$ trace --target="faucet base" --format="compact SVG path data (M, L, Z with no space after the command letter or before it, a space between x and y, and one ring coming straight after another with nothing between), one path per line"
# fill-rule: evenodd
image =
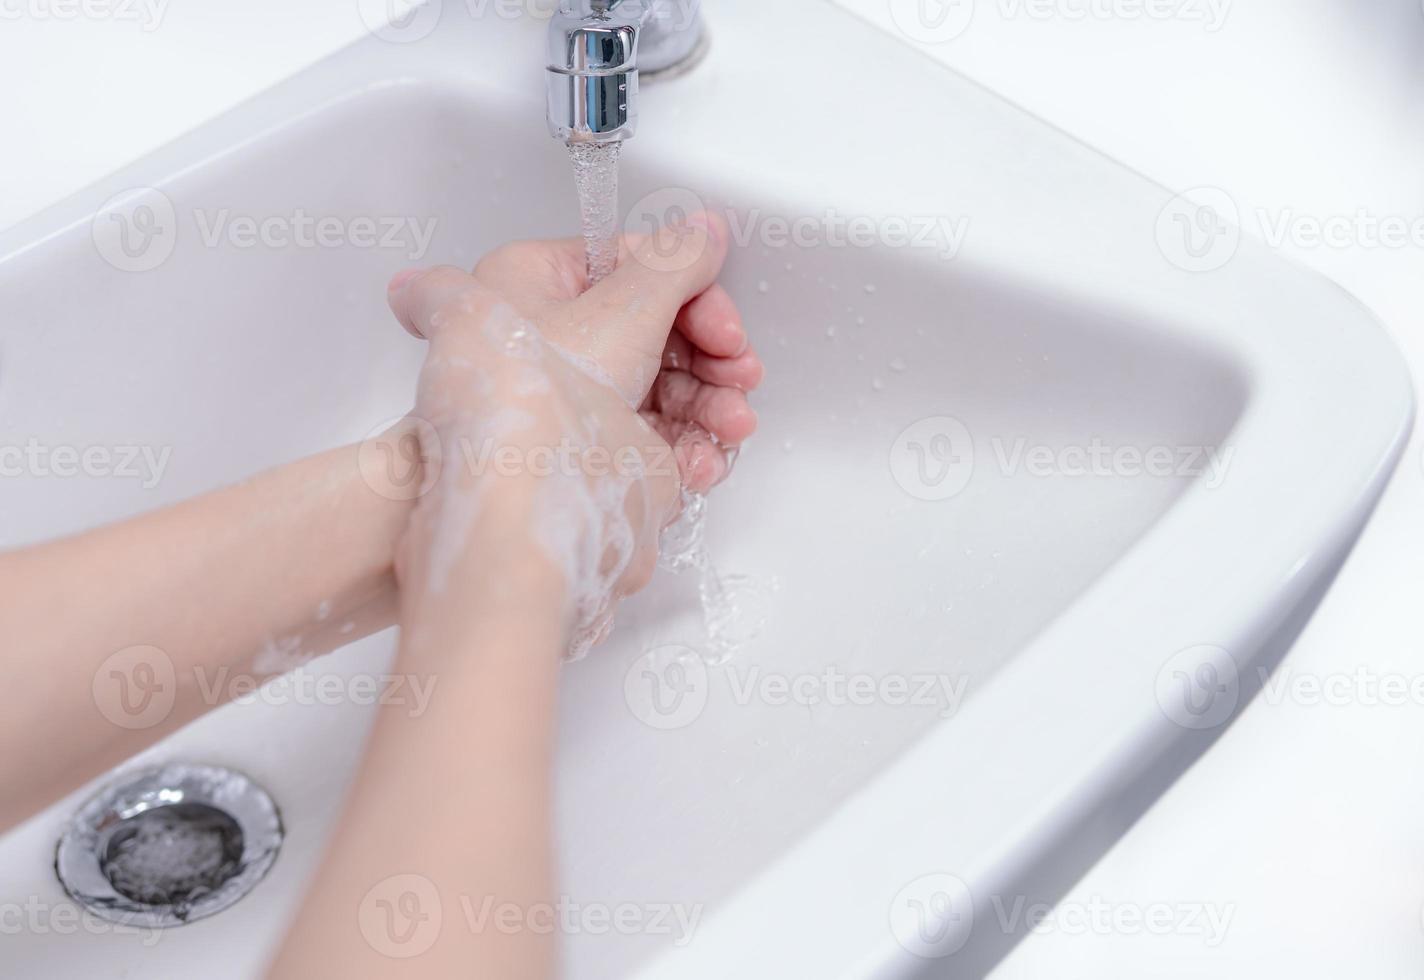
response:
M643 69L639 72L643 82L656 82L683 76L696 69L706 57L711 47L710 33L704 23L693 47L681 60L656 69Z

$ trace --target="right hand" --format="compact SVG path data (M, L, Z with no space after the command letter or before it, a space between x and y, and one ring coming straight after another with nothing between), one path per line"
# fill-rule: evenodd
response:
M440 591L455 577L475 577L474 588L509 587L496 566L533 551L544 558L561 584L574 633L595 638L605 633L617 600L646 586L655 568L659 532L676 514L681 485L702 492L727 474L729 451L755 430L755 419L745 395L762 377L728 295L714 284L726 254L726 231L713 216L704 225L665 230L656 240L633 242L616 273L585 292L582 242L519 243L499 249L481 261L471 276L449 267L402 274L391 283L391 307L408 330L431 341L413 417L423 421L423 456L440 472L416 509L397 567L403 586ZM657 261L639 261L640 248L648 248Z

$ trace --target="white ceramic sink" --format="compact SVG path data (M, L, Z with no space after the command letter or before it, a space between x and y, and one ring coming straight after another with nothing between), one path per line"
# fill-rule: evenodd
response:
M939 218L967 222L957 254L887 242L777 246L761 234L734 250L727 277L767 362L761 431L712 505L711 549L722 570L777 580L764 633L727 666L679 673L657 651L701 637L691 581L666 577L630 606L609 646L566 671L559 781L563 892L583 906L677 906L700 915L696 930L568 936L570 977L981 976L1020 936L997 921L995 905L1052 900L1219 734L1305 620L1365 521L1410 427L1413 399L1404 366L1370 314L1334 285L1246 240L1220 267L1191 273L1171 194L821 2L709 0L713 51L694 73L644 88L641 135L625 150L625 205L681 187L758 222L870 218L882 232ZM566 156L543 130L540 20L481 17L449 3L440 28L410 44L370 38L0 238L0 445L171 447L163 479L6 477L0 502L0 546L32 542L179 500L308 452L354 440L407 408L422 351L385 311L384 282L418 250L406 224L395 247L362 247L355 219L437 221L424 262L466 264L507 238L571 234L577 223ZM277 800L289 833L273 872L251 896L216 917L156 937L48 929L0 936L7 976L256 976L293 913L352 774L372 710L359 705L254 704L226 706L131 764L176 758L246 771ZM52 869L55 843L85 790L0 839L0 903L65 903ZM347 232L327 245L247 248L231 220L293 216L340 218ZM381 672L395 645L390 633L361 642L309 668L344 675ZM801 31L819 51L854 52L854 71L787 42Z

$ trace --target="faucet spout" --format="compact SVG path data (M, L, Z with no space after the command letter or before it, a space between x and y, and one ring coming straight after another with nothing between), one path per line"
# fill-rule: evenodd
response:
M565 142L613 142L631 137L637 129L639 73L662 71L684 63L700 50L703 35L698 0L562 0L549 25L547 81L548 91L548 121L551 135Z

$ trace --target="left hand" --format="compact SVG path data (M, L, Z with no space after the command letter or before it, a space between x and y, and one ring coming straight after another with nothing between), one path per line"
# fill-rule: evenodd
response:
M655 568L658 532L675 513L679 483L702 492L726 475L730 450L753 431L756 422L745 395L761 378L761 368L727 294L713 284L726 253L725 231L711 218L626 245L625 261L611 277L584 292L582 242L522 243L499 249L480 263L472 276L447 267L398 276L391 285L391 307L408 330L431 341L414 414L425 422L423 456L441 463L433 492L419 502L397 566L403 584L438 592L466 555L479 555L470 572L484 577L476 588L507 587L511 561L538 541L561 579L576 636L597 638L606 632L616 600L645 586ZM558 447L572 447L581 462L575 472L535 473L527 465L503 480L463 464L514 448L527 462ZM584 467L596 448L605 460L637 457L636 476L623 467Z

